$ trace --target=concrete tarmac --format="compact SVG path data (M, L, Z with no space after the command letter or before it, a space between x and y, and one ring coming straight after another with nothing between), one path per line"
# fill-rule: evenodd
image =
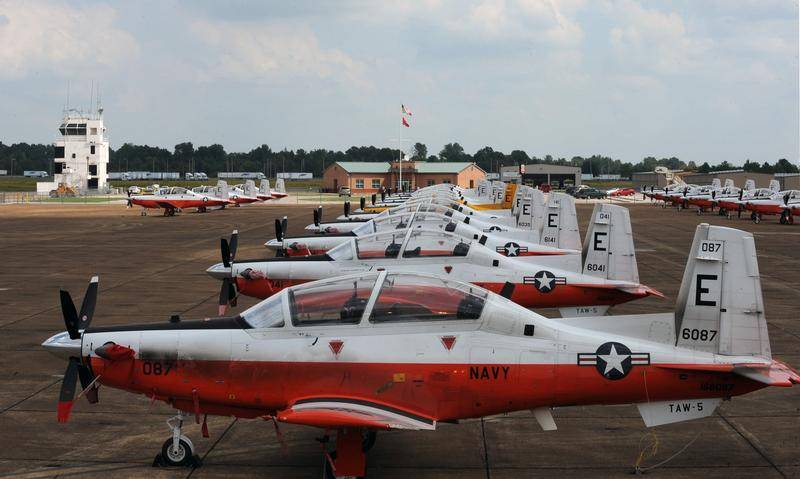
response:
M68 288L79 305L89 277L100 274L100 292L93 325L166 321L173 313L189 319L215 315L219 284L203 271L219 260L219 238L237 227L240 233L238 258L268 257L262 243L274 237L274 218L288 215L290 234L298 234L312 219L310 206L272 206L268 204L200 214L188 212L175 217L139 216L139 210L107 205L17 205L0 207L0 385L0 477L134 477L167 478L256 477L299 478L320 477L322 460L317 429L282 425L283 448L270 421L210 418L210 439L203 439L197 425L185 427L204 463L197 469L152 469L151 462L170 432L164 422L173 413L172 408L140 396L101 387L99 404L77 402L69 424L58 424L55 412L60 382L66 363L45 352L39 343L64 329L58 298L58 287ZM669 460L648 474L654 477L761 478L800 477L800 388L771 388L725 402L713 417L646 430L634 406L563 408L554 412L559 431L543 433L530 413L524 412L441 426L436 432L382 432L368 458L368 477L415 478L623 477L631 474L641 451L645 468ZM695 227L701 221L754 231L774 357L800 368L800 226L780 226L775 218L767 218L760 224L641 204L630 206L641 281L667 294L667 300L649 299L614 308L620 314L672 311ZM581 231L585 232L592 205L578 205ZM340 214L337 208L326 208L326 218ZM239 310L255 302L242 298Z

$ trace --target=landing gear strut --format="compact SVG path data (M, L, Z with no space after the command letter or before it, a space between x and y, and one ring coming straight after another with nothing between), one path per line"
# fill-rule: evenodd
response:
M164 443L161 449L161 453L156 456L153 463L153 467L199 467L201 463L200 458L196 455L194 446L190 439L186 436L181 434L182 425L184 421L190 414L182 412L177 415L172 417L166 421L168 426L171 430L172 434Z
M336 440L336 449L325 453L324 472L325 479L335 479L339 477L356 477L363 478L365 473L366 453L374 446L376 439L376 431L365 431L355 428L347 428L338 430ZM329 438L326 436L320 439L325 447Z

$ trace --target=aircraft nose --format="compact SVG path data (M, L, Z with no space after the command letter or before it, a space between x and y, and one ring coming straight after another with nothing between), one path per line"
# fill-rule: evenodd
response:
M213 265L206 270L206 273L212 277L219 280L223 280L225 278L229 278L231 274L231 268L226 266L222 263L218 263Z
M277 250L281 249L283 245L282 242L281 242L276 239L272 239L265 243L265 245L268 249L273 250Z
M42 343L42 347L55 356L63 359L67 359L72 356L77 356L78 358L81 354L81 339L71 339L68 332L64 331L49 338Z

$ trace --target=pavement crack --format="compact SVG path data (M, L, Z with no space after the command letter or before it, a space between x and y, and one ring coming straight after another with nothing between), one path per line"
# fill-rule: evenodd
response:
M786 474L780 469L757 442L758 442L751 434L742 428L738 427L735 423L730 420L717 409L717 415L748 444L782 477L787 478Z

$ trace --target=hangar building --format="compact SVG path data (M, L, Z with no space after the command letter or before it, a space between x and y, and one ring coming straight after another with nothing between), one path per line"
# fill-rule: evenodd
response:
M531 186L537 186L543 184L549 184L559 188L563 188L567 185L574 185L576 186L581 184L581 169L577 167L541 163L517 166L501 167L501 178L510 178L515 171L521 178L522 183Z
M327 168L323 174L323 187L325 191L336 192L341 187L349 187L352 193L371 193L376 192L383 188L393 188L400 184L399 160L393 162L336 162ZM402 161L402 185L404 190L409 191L422 187L445 183L454 184L467 188L474 188L478 181L486 177L486 172L472 162L446 162Z

